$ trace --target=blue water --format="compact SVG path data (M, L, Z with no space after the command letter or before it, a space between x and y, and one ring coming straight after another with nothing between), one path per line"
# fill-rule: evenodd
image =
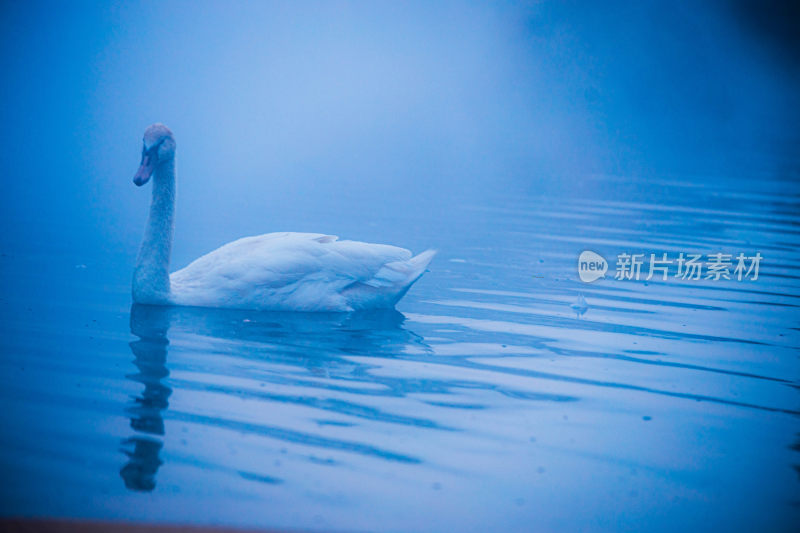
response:
M118 1L30 2L0 3L0 516L63 517L333 531L795 531L800 519L800 127L796 10L781 3L713 2L326 2ZM440 253L394 312L363 315L302 315L131 307L130 280L148 209L149 189L133 187L143 131L152 122L165 122L176 135L178 184L173 270L233 239L273 231L316 232ZM616 258L621 254L762 254L758 280L682 280L629 280L614 279ZM578 255L590 249L611 263L606 277L588 285L578 279Z
M323 224L334 213L350 213L340 225L345 236L441 250L429 270L393 312L360 315L268 313L198 309L131 307L128 282L136 250L81 226L64 225L64 234L95 239L70 249L57 239L6 247L0 260L4 288L0 308L0 473L0 515L118 519L316 530L423 531L550 530L601 531L701 529L790 531L800 518L798 391L800 198L793 184L780 178L708 180L688 176L640 182L621 175L571 176L581 191L497 192L442 208L406 209L392 196L368 203L355 191L308 218ZM613 280L618 252L763 254L759 280ZM589 248L612 263L607 277L589 285L577 280L577 256ZM176 267L208 249L180 238L175 245ZM583 294L588 309L571 308Z

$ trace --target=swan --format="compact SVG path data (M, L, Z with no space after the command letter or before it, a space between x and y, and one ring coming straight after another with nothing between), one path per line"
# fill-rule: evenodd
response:
M141 164L133 179L135 185L142 186L153 177L152 202L132 280L132 296L134 303L144 304L283 311L351 311L369 309L392 308L422 275L435 254L435 250L428 250L413 257L408 250L394 246L342 240L333 235L283 232L247 237L231 242L197 259L184 268L169 274L169 267L173 234L176 175L175 168L176 141L170 129L159 122L148 127L144 133Z

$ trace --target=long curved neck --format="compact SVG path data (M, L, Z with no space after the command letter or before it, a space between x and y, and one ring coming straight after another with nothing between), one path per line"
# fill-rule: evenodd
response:
M174 221L175 185L175 163L174 158L158 165L154 174L151 206L142 244L138 256L133 279L133 298L135 302L149 304L163 304L169 302L170 289L169 270Z

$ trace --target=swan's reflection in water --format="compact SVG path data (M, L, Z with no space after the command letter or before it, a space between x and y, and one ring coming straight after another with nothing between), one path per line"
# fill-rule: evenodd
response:
M163 463L161 455L165 433L164 417L173 389L164 382L169 375L167 360L170 338L177 333L204 337L209 344L231 342L235 352L261 362L271 362L300 367L312 375L328 377L331 367L341 363L343 355L393 356L409 345L424 353L431 350L420 337L403 327L405 317L395 310L353 314L285 313L149 306L135 304L131 309L130 331L140 339L129 343L138 372L125 377L144 386L144 390L134 398L126 411L135 434L122 442L123 452L129 459L119 472L129 490L150 491L155 488L158 469ZM318 445L393 458L392 454L335 440L315 439ZM310 399L278 396L262 391L261 399L286 403L306 403ZM332 403L315 407L352 415L353 406ZM281 431L281 438L309 442L307 436ZM405 420L394 418L392 422L428 425L427 421ZM270 428L254 427L248 429L257 433L270 434ZM191 384L183 383L182 387L192 388ZM373 413L375 417L382 418L382 413ZM251 476L246 472L238 472L244 476Z
M131 332L140 339L129 344L134 356L134 365L138 368L138 373L126 375L128 379L144 384L144 390L133 399L133 404L125 410L130 418L130 425L138 434L123 441L123 451L130 458L120 472L127 488L138 491L149 491L154 489L156 473L162 462L158 456L163 445L159 438L164 436L164 423L162 413L167 408L172 389L161 381L169 375L166 365L168 341L167 335L170 323L169 309L163 307L135 306L131 309L130 324Z

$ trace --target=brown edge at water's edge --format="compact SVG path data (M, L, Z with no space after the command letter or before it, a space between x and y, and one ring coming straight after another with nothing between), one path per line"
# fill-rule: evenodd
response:
M239 529L226 527L176 525L130 522L93 521L81 520L55 519L0 518L0 533L287 533L286 531L274 530Z

